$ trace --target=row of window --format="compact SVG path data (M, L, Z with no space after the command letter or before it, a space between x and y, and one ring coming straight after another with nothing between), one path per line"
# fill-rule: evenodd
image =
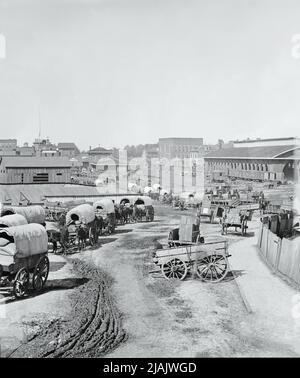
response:
M224 168L228 168L242 170L248 170L263 171L267 172L268 170L268 166L267 164L255 163L249 163L245 162L240 163L226 162L209 162L208 164L209 168L213 169Z
M199 146L191 145L177 145L165 144L161 144L160 146L161 152L188 152L199 148Z

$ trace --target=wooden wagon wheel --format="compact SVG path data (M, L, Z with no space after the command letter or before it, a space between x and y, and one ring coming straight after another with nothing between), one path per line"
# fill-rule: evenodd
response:
M180 259L178 258L173 258L167 262L163 263L161 268L162 272L162 273L166 279L177 279L182 280L186 277L188 269L186 263Z
M228 266L227 259L224 255L213 254L205 257L205 258L199 260L197 266L197 273L198 277L204 281L213 283L221 281L227 274L228 270Z
M27 293L29 285L29 271L25 268L21 268L16 275L14 280L13 287L13 294L14 294L16 298L20 298L24 296Z
M33 289L38 292L43 288L47 280L49 272L49 260L47 256L45 256L40 258L34 270L32 281Z

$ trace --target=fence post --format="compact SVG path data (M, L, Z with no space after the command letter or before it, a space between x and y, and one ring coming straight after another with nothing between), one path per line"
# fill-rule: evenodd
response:
M276 260L275 265L275 271L278 272L278 268L281 254L282 244L282 239L278 237L277 250Z

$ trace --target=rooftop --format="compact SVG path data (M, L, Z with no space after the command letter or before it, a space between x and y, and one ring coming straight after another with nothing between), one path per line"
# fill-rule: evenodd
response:
M162 141L202 141L203 143L203 138L191 138L181 137L183 138L179 137L168 137L166 138L159 138L159 142Z
M270 159L279 157L283 153L299 149L300 147L296 146L286 145L281 146L272 146L250 147L240 147L226 148L213 151L210 152L205 155L204 158L268 158Z
M70 143L58 143L57 147L59 148L57 149L78 149L76 145L74 145L76 144L72 142Z
M106 153L112 153L112 150L109 150L99 146L99 147L94 148L89 150L88 153L92 152L96 152L97 154L97 152Z
M272 138L260 139L262 138L252 139L239 140L235 140L234 143L245 143L245 142L249 143L264 142L281 141L287 141L294 140L298 139L294 137L284 137L282 138Z
M16 156L13 157L2 157L0 164L1 166L5 166L7 168L42 168L46 167L50 168L55 168L59 167L64 168L72 167L68 159L64 157L31 157L23 156L22 157Z

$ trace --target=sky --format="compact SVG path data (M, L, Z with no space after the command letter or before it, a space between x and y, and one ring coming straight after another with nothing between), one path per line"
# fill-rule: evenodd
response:
M218 139L228 140L245 138L299 136L300 104L300 56L291 53L300 30L300 0L83 0L0 0L0 35L5 36L6 48L5 60L0 53L0 138L17 138L20 145L38 138L40 124L42 137L49 137L52 142L74 142L83 150L100 145L104 147L120 147L130 144L156 143L160 137L203 137L205 143L216 143Z

